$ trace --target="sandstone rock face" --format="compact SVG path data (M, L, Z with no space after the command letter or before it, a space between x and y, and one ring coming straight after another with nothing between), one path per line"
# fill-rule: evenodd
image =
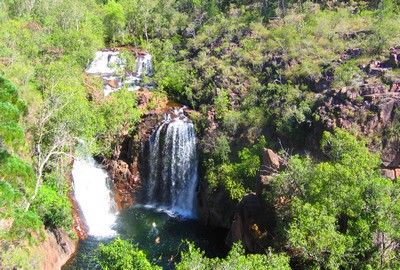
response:
M400 46L398 46L394 48L390 48L389 53L390 51L389 62L392 67L399 67L400 63Z
M232 200L229 195L225 190L219 189L210 194L207 191L207 184L205 181L201 181L200 186L200 191L197 198L198 204L198 215L200 219L206 226L215 227L220 227L228 229L230 228L235 211L236 204Z
M280 158L273 150L264 148L266 149L263 149L262 157L262 161L261 168L263 169L262 174L271 174L275 173L279 170L280 166Z
M272 212L262 205L256 194L252 193L245 196L240 203L238 203L235 214L226 242L229 245L240 240L245 248L247 252L253 253L257 252L261 252L271 243L272 239L270 232L268 230L275 221Z
M75 251L76 251L77 243L70 238L68 236L63 230L59 229L53 229L49 230L46 230L45 233L46 238L44 242L38 246L38 250L41 254L45 254L41 264L38 265L38 269L45 270L53 270L60 269L68 260Z
M107 160L107 168L112 176L114 186L115 196L115 200L117 204L118 209L121 210L133 205L134 201L133 194L139 183L139 177L137 165L137 161L130 164L122 160Z
M69 193L68 196L73 206L72 211L73 223L73 227L77 236L78 236L79 240L83 240L87 237L88 233L88 228L84 221L83 217L83 213L82 213L79 205L72 193Z

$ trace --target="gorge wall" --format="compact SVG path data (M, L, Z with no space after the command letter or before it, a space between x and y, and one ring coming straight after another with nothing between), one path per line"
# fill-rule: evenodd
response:
M307 132L303 150L311 151L312 155L318 158L323 156L319 148L319 141L324 130L332 130L337 127L350 131L358 137L366 139L369 149L374 152L382 152L382 175L393 180L400 177L400 154L399 131L400 109L400 82L397 77L391 75L390 70L398 67L400 58L400 47L390 49L388 56L385 60L371 60L369 64L358 67L364 72L365 78L363 84L355 86L332 88L330 84L333 75L328 72L318 81L308 82L318 98L313 110L314 119L306 123L304 128ZM270 232L274 225L274 213L270 206L264 205L261 196L261 191L267 187L263 183L266 178L271 178L279 167L278 157L269 150L265 150L262 166L274 169L264 175L258 174L257 179L259 184L256 193L247 195L239 204L231 199L226 191L222 188L218 188L212 193L208 192L208 184L204 179L206 169L200 165L199 171L200 179L197 197L199 216L204 223L210 226L221 227L231 229L227 240L228 244L240 239L244 242L247 250L251 252L256 252L264 245L272 241ZM150 133L162 119L163 115L168 109L168 101L164 100L156 110L149 111L138 126L134 134L127 135L121 146L120 152L115 159L107 160L108 167L114 176L114 181L118 194L119 206L123 208L133 204L135 200L134 193L140 185L140 173L138 160L141 142L149 139ZM212 109L203 116L202 124L198 125L200 140L206 142L215 141L221 126ZM140 103L144 107L149 100L149 92L143 91ZM204 158L204 145L199 143L200 161ZM235 148L240 148L240 143L235 146L239 139L232 136L230 140ZM340 57L344 59L352 56L353 52L347 51ZM271 135L267 132L263 131L263 135Z

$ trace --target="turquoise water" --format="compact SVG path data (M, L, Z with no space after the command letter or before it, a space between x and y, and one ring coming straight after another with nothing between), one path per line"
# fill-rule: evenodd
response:
M144 250L150 260L156 264L161 266L165 269L174 269L174 263L179 261L179 253L182 248L182 240L186 239L192 242L205 251L208 257L224 257L227 252L227 248L224 243L227 232L226 230L208 228L202 225L200 221L196 219L184 219L155 209L151 209L140 207L132 207L118 214L116 222L113 228L122 239L127 239L133 243L138 245L140 249ZM93 250L101 243L107 243L114 238L102 238L90 236L85 240L81 241L77 253L62 269L64 270L81 269L98 269L93 258Z

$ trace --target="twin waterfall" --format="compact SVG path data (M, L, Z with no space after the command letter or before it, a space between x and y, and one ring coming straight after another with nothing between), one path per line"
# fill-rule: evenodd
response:
M154 130L150 137L149 142L143 145L142 159L141 163L143 168L142 177L142 185L138 199L143 206L153 208L175 215L186 217L195 217L195 191L197 183L197 166L196 139L193 124L183 115L183 109L175 110L174 116L166 115L164 121ZM84 216L89 229L89 235L100 237L109 237L117 234L112 228L116 220L116 214L115 203L111 195L110 189L107 181L108 177L107 172L97 167L94 160L90 159L85 161L75 160L72 171L74 182L74 192Z
M195 210L194 206L195 198L195 191L197 183L197 166L196 139L193 124L185 117L182 108L175 111L172 119L170 115L166 115L164 121L153 132L150 137L147 149L143 150L147 153L145 161L148 165L142 185L141 201L146 205L174 213L186 217L191 217L195 216Z

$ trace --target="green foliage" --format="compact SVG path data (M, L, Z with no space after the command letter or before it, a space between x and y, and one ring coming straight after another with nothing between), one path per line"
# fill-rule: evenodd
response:
M33 243L39 234L43 240L43 223L36 213L29 211L20 211L23 209L20 209L14 212L14 218L12 226L7 237L11 240L25 240L27 239Z
M33 192L35 176L35 173L31 166L30 166L24 162L19 158L11 155L4 151L0 153L0 172L1 194L2 202L0 203L1 209L0 213L6 213L13 210L13 208L18 208L23 206L26 202Z
M399 1L276 1L134 0L105 1L99 0L33 1L7 0L0 3L0 74L16 84L19 91L6 80L0 79L0 216L12 221L10 238L27 237L44 223L53 226L67 226L69 222L66 177L68 160L65 156L73 153L78 138L88 141L93 151L108 156L118 147L122 136L129 134L141 115L133 93L123 90L112 94L108 99L89 101L82 73L95 51L106 46L133 45L146 49L154 56L156 73L153 79L161 90L178 100L204 110L204 115L198 121L199 134L210 131L209 121L217 128L214 139L204 138L204 169L211 190L223 186L236 201L254 188L254 182L260 163L258 148L253 146L266 130L294 145L302 145L314 111L316 98L330 88L347 86L358 87L366 76L358 66L365 59L380 58L383 51L400 44ZM275 187L275 200L289 201L280 211L282 226L288 249L298 251L304 265L325 268L398 268L398 251L391 247L398 242L398 184L379 178L379 158L366 150L365 143L359 143L346 133L337 130L334 134L325 134L321 144L330 161L316 164L309 158L292 157L287 172L281 174ZM243 255L236 246L228 261L204 259L204 255L193 247L192 260L185 259L188 268L261 268L276 259L275 270L286 258L270 254L268 259ZM360 49L361 54L342 60L343 50ZM35 182L39 188L31 210L22 211L34 194ZM328 75L333 77L333 85L319 84ZM22 261L16 256L14 265L29 268ZM133 58L127 58L128 67L134 63ZM157 107L153 102L148 108Z
M252 254L246 255L243 246L238 242L233 244L233 246L227 257L223 259L216 258L212 259L205 257L204 252L194 246L194 244L189 242L185 242L188 250L181 252L181 261L177 264L175 266L177 270L202 269L250 269L283 270L291 269L289 265L289 257L282 254L273 254L270 250L265 254Z
M71 212L72 206L66 194L60 194L56 187L51 187L44 185L40 187L38 194L35 199L33 207L34 210L38 215L46 226L57 228L65 228L70 229L73 221L71 216Z
M221 136L216 139L216 146L214 150L214 160L218 163L225 163L229 162L229 156L231 152L228 139L226 136Z
M26 106L22 100L18 98L18 94L15 86L5 79L0 77L0 111L2 112L2 116L0 120L0 151L4 149L11 151L13 147L20 145L24 142L24 133L19 123L20 115L27 112Z
M15 155L15 149L25 143L24 133L20 125L20 115L27 112L25 103L20 99L15 86L5 79L0 78L0 109L3 114L0 123L0 222L10 222L8 230L0 231L0 245L5 240L22 240L26 239L33 240L32 233L40 234L43 223L35 213L23 210L27 202L33 194L34 184L36 174L31 166Z
M398 201L399 196L395 193L399 185L379 176L379 157L370 153L362 140L358 141L347 132L337 129L333 134L325 132L321 141L321 147L330 158L330 161L316 164L308 158L304 159L293 157L288 164L288 170L282 174L275 184L275 193L269 200L282 196L288 199L289 209L282 207L280 212L281 218L287 224L287 235L283 235L299 253L305 263L310 263L322 268L337 269L342 267L349 268L363 268L367 267L378 268L390 267L392 263L390 258L396 251L392 248L382 249L381 245L387 241L397 242L397 234L393 232L398 225L398 209L392 204ZM385 235L386 240L375 238L381 234ZM388 215L392 218L382 219L382 215Z
M161 269L158 267L154 266L148 261L144 252L133 245L126 240L122 240L122 239L118 237L108 244L100 244L96 251L97 252L96 259L102 269L116 270L133 269L142 270Z
M292 203L291 207L292 207L293 220L290 225L288 232L290 241L294 248L297 248L304 257L304 259L308 259L310 257L319 265L323 265L330 269L338 269L340 266L345 252L347 248L346 237L337 231L336 218L328 212L328 210L323 206L304 203L295 198Z
M250 148L245 148L238 153L238 162L234 163L231 163L228 157L230 150L228 142L225 137L218 137L213 155L213 159L209 161L208 173L206 176L210 185L209 189L211 191L219 185L223 185L229 193L231 198L239 201L247 193L255 190L256 176L260 168L260 161L261 149L267 144L264 137L259 138L258 142ZM214 165L216 164L221 164L218 166Z
M98 108L100 117L96 120L98 129L99 139L98 143L99 147L98 151L105 155L109 155L112 150L114 145L119 143L119 137L125 134L130 134L135 124L140 118L142 114L142 111L136 107L136 103L135 94L126 89L122 89L111 94L109 99L105 100L103 104Z
M363 81L363 75L359 67L357 67L356 62L352 61L343 64L336 68L334 74L335 72L335 80L337 80L336 87L351 86L356 86L360 85Z
M106 39L113 43L119 42L123 34L125 29L126 21L124 10L122 4L118 3L113 0L110 0L104 7L104 23L106 27Z
M183 62L177 63L171 61L165 60L156 64L155 67L156 74L154 78L157 85L159 89L167 92L170 96L174 97L178 100L191 100L190 95L188 98L188 81L193 77L188 69L187 64Z

